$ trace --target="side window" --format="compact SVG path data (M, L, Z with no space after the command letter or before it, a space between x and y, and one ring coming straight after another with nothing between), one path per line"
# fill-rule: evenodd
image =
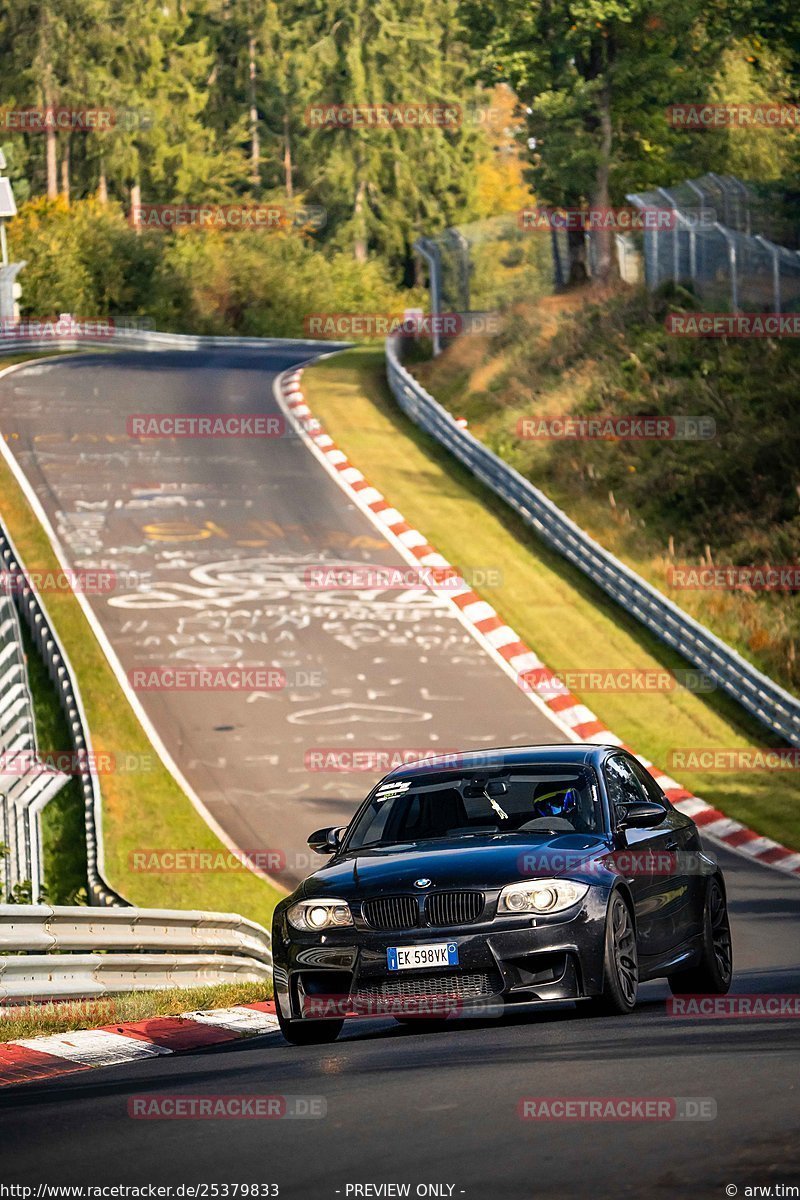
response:
M627 761L620 756L614 756L606 762L604 769L606 784L610 801L613 806L645 802L648 797Z
M667 803L666 798L650 773L637 761L631 761L630 766L644 790L647 801L658 804L667 810Z

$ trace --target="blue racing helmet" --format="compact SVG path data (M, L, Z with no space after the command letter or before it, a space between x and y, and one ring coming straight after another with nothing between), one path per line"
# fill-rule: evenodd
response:
M544 790L550 785L543 785L541 794L534 799L533 807L536 817L567 817L577 812L579 807L579 798L577 790L572 787L560 788L550 791Z

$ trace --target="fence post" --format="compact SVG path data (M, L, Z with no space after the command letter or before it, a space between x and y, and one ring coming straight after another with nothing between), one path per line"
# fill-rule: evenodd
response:
M470 248L468 240L460 230L451 227L446 232L445 236L453 241L457 248L457 256L459 280L460 302L464 313L468 313L470 309Z
M739 312L738 295L737 266L737 258L735 240L730 230L716 221L715 226L725 238L728 248L729 267L731 284L731 296L732 312Z
M700 202L700 206L698 210L698 220L705 222L706 202L706 196L701 187L693 180L686 180L686 184L698 198ZM696 226L691 229L690 242L690 268L693 283L698 283L696 245Z
M778 315L781 311L781 292L780 269L780 252L778 247L760 235L756 235L754 240L758 241L772 256L773 286L773 311Z
M551 242L554 273L554 285L557 291L563 290L564 285L564 276L558 240L558 232L555 227L550 226Z
M680 220L679 205L675 202L667 189L660 187L656 190L666 198L671 208L675 213L677 218L673 230L673 281L676 285L679 281L680 267L680 247L679 240L680 228L679 230Z
M441 258L438 246L432 240L421 236L414 244L414 249L427 261L429 268L429 284L431 301L433 356L438 356L441 352L441 343L438 318L441 310Z

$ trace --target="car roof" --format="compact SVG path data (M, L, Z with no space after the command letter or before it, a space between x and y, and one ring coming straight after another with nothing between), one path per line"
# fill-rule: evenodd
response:
M385 776L385 780L423 776L448 770L467 772L474 770L499 770L515 767L534 766L539 764L600 766L603 760L612 752L619 751L619 747L611 744L583 743L555 743L508 747L498 747L484 750L445 754L402 765L394 769Z

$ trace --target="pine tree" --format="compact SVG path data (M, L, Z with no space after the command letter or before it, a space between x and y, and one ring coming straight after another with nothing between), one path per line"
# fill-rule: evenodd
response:
M335 243L351 247L357 261L363 262L371 250L398 264L407 263L414 237L471 215L471 200L475 193L475 164L484 144L476 128L466 123L456 126L371 128L309 127L302 140L310 196L327 207ZM315 107L345 104L371 106L391 104L463 106L471 94L466 79L466 51L454 0L358 0L345 4L340 1L330 5L317 3L314 24L317 30L308 52L318 92L309 101Z

